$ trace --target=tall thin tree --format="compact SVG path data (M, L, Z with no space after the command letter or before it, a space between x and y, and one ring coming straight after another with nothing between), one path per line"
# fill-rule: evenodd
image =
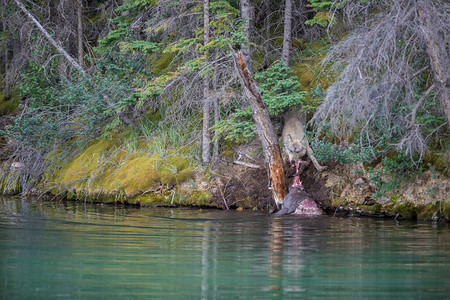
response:
M9 52L10 50L8 45L9 41L8 37L7 39L4 40L4 68L5 72L4 79L4 100L8 100L10 97L10 88L9 71L10 73L9 66ZM2 26L3 32L7 32L7 22L5 17L2 22Z
M286 66L289 66L290 54L292 39L292 13L293 7L292 0L285 0L284 21L283 47L282 54L282 59Z
M84 58L83 45L83 22L82 18L83 6L82 0L77 0L77 37L78 63L82 66L84 65L83 56Z
M209 87L210 81L206 72L206 70L203 79L203 104L202 108L203 116L202 142L202 161L205 163L209 163L211 159L211 144L210 121L210 102L211 104L210 89ZM209 44L210 30L209 1L210 0L204 0L204 9L203 13L204 19L204 45Z
M251 44L251 38L253 30L254 24L254 5L252 0L241 0L240 3L241 17L244 18L244 36L245 42L241 44L241 50L243 58L246 64L247 68L250 72L253 72L253 48Z

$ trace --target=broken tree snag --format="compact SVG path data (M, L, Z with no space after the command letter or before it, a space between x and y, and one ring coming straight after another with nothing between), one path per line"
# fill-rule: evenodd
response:
M251 104L253 118L256 124L257 133L261 141L267 170L268 170L272 195L277 205L283 202L283 200L287 193L287 189L285 179L283 165L279 143L269 116L267 112L266 104L263 102L261 94L252 75L245 65L241 53L236 54L238 55L234 55L237 69L242 83L244 87L244 91Z
M81 65L75 61L75 59L70 56L62 47L47 31L40 23L26 8L19 0L13 0L16 4L22 11L35 25L48 41L55 47L58 52L66 58L69 63L77 69L86 77L87 75L85 71Z

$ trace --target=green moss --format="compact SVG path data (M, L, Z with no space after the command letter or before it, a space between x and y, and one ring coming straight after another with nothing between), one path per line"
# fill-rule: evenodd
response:
M382 205L378 203L377 203L373 205L360 205L361 208L368 211L375 212L381 212L382 208Z
M439 216L443 218L445 218L445 220L450 221L450 202L442 202L441 207L440 206L441 211L439 212Z
M417 218L421 220L431 220L435 212L436 212L439 210L439 206L435 204L429 204L427 205L421 205L417 207Z
M21 188L20 185L20 178L19 173L14 172L10 172L0 180L0 192L6 194L16 194L20 193ZM3 171L1 173L5 174L7 172Z
M331 207L334 208L338 207L342 205L346 205L348 202L346 198L337 197L333 197L333 195L332 194L331 201ZM339 193L335 193L335 195L339 195Z
M127 201L128 203L133 204L144 206L150 206L158 204L175 205L179 205L186 206L190 205L199 206L210 206L213 204L211 203L212 195L207 191L199 190L195 189L197 190L190 191L188 196L180 191L170 190L166 190L159 193L150 193L138 195L132 198Z
M132 194L141 191L146 191L158 183L158 172L155 168L156 159L154 157L142 156L133 159L134 156L130 156L132 159L126 159L114 172L110 177L105 184L107 189L111 190L120 186L127 194Z
M162 184L170 184L174 185L184 181L188 179L192 173L193 170L190 168L188 159L183 157L175 156L170 156L163 160L159 169L159 177Z
M14 91L9 99L5 99L4 93L0 93L0 116L8 114L16 110L20 104L18 92Z
M154 66L153 71L157 76L161 75L164 70L166 70L173 61L174 57L174 54L169 52L165 53L163 53L157 56L158 57L154 59Z
M448 202L443 202L437 201L437 202L429 204L417 206L417 218L421 220L432 220L434 216L447 221L450 221L450 203Z
M191 190L190 195L189 195L182 200L181 203L187 205L194 205L207 206L211 205L212 194L210 192L202 190L197 189L192 191Z
M304 63L300 64L297 64L293 67L297 75L299 81L301 85L305 91L308 91L307 88L310 88L315 76L313 70L310 65L311 64Z
M241 197L243 198L236 197L236 205L239 207L243 209L246 208L252 208L258 205L259 201L258 199L253 198L249 196L245 196L247 197Z
M119 156L110 156L111 149L115 143L115 139L99 139L88 146L85 151L82 152L71 161L66 164L62 169L49 176L58 182L63 185L69 185L75 182L80 182L74 185L74 189L81 190L86 189L85 185L89 183L95 183L103 174L105 168L99 167L103 164L107 164L110 162L115 162ZM98 184L96 185L91 185L91 188L99 188Z
M397 206L397 201L389 200L391 201L386 202L383 206L386 210L390 211L394 211L396 204Z
M293 68L301 85L301 90L307 93L303 101L304 110L308 113L314 112L324 96L324 91L335 81L335 76L328 66L323 67L322 61L326 54L327 48L328 46L326 42L320 40L306 44L301 48L305 49L295 54L298 58L293 66Z
M450 221L450 202L445 202L437 201L433 206L434 211L432 212L436 212L436 216L441 219L445 219L446 221Z
M49 182L57 182L61 185L57 192L63 191L65 187L73 190L74 196L79 197L83 194L94 197L102 202L129 202L133 204L140 204L136 201L152 202L165 201L163 198L154 196L150 199L133 199L136 195L145 192L153 191L160 188L161 184L166 185L176 185L188 179L193 173L190 160L174 150L170 151L167 157L163 158L156 154L150 155L141 148L147 148L147 144L131 151L125 147L121 148L122 138L117 134L107 138L103 138L93 142L81 153L71 161L67 163L59 170L47 176Z
M450 176L450 150L448 149L445 151L429 151L427 152L425 157L424 162L425 165L429 164L433 166L435 170L447 176Z
M417 217L417 210L413 203L409 202L406 202L404 203L399 204L401 203L396 204L394 208L394 212L406 219L416 219Z
M292 38L292 47L295 49L304 49L306 46L307 45L304 39L300 38Z
M135 197L133 197L132 202L135 202L133 203L143 205L145 206L146 204L155 203L159 202L160 198L154 196L156 195L152 193L149 193L145 194L138 195Z

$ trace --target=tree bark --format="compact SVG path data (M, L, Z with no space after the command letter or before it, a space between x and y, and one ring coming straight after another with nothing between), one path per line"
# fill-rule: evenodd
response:
M59 43L56 42L39 22L26 8L19 0L13 0L16 4L23 12L37 27L48 41L56 48L58 52L64 56L72 66L73 66L77 69L85 76L87 76L86 72L84 70L81 65L76 62L74 58L73 58L61 47Z
M214 70L213 83L213 91L214 95L213 100L214 122L214 124L217 124L220 120L220 109L218 96L217 85L217 69ZM219 158L219 140L216 135L215 131L214 136L215 138L213 144L213 149L212 160L213 162L217 162Z
M278 205L283 202L283 200L287 193L287 190L284 173L283 164L279 143L269 116L267 112L267 108L257 87L252 75L246 67L241 53L235 55L236 66L238 70L241 80L244 86L244 90L251 104L253 118L256 124L257 133L261 141L266 164L268 170L270 182L270 187L272 191L272 195L278 207Z
M211 145L210 122L210 102L209 81L207 74L204 74L203 81L203 104L202 108L203 116L202 142L202 161L205 163L209 163L211 159ZM210 31L209 22L209 0L204 0L204 45L208 44L209 40L209 29Z
M84 64L83 57L84 57L83 46L83 33L82 12L82 0L77 0L77 38L78 46L77 44L78 56L78 62L83 68Z
M426 42L427 50L434 76L434 80L438 89L440 102L447 119L448 126L450 127L450 59L445 42L441 34L435 30L435 26L433 26L433 17L427 7L430 4L422 0L418 2L418 10L422 23L422 31Z
M244 33L245 43L241 43L241 50L244 61L250 73L253 73L253 48L250 44L250 38L252 34L253 29L254 11L254 6L251 0L241 0L240 3L241 14L242 18L245 18L244 29Z
M283 61L286 66L289 66L290 54L292 39L291 34L292 36L292 0L285 0L284 28L283 43L282 57Z
M8 43L9 39L5 40L6 45L4 53L4 66L5 70L4 81L4 99L5 101L9 100L10 96L11 96L10 92L9 65L9 51L10 51ZM3 31L6 32L7 28L6 22L4 19L2 23Z

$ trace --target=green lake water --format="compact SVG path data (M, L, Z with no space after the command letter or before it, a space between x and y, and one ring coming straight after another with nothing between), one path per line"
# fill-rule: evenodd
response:
M72 203L45 202L3 197L0 201L0 299L37 299L72 298L91 299L101 298L112 299L322 299L450 299L450 229L448 224L425 223L364 218L342 218L327 216L309 218L294 216L274 216L259 212L245 212L176 208L142 209Z

